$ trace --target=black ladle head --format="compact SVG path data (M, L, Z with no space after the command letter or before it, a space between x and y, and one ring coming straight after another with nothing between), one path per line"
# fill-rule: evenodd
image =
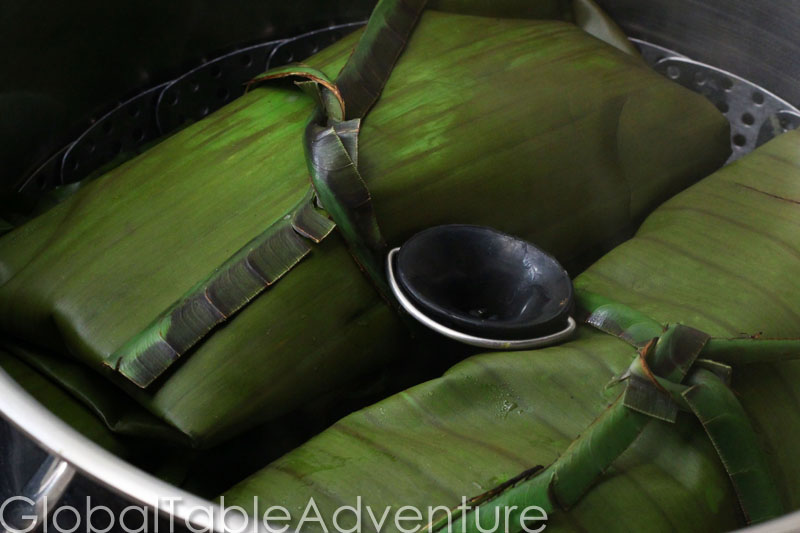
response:
M554 335L575 327L570 315L573 303L573 287L568 274L554 258L529 242L487 227L468 225L445 225L431 228L414 235L398 250L395 270L390 276L402 292L399 299L407 299L418 311L447 328L475 337L503 340L535 339Z

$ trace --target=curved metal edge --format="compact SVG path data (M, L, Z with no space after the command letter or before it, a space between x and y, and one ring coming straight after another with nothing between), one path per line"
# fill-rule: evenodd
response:
M678 52L642 39L630 37L628 39L638 48L642 56L648 64L654 64L665 58L688 58L685 55Z
M109 118L114 118L123 109L141 99L154 97L153 107L147 112L153 114L153 124L157 132L156 138L170 133L176 128L168 128L163 124L162 116L163 100L166 93L177 84L198 73L214 65L239 55L261 49L268 49L267 58L264 70L269 70L272 59L280 49L301 39L332 31L356 29L365 25L367 20L358 20L329 26L309 31L299 35L257 43L215 57L173 78L143 90L138 94L119 103L96 119L75 138L57 151L49 155L43 162L39 162L32 172L22 177L13 187L19 192L35 187L34 183L47 173L47 182L44 186L48 188L66 184L65 165L74 151L86 137L91 135L104 125ZM148 136L141 141L139 145L154 141L153 137ZM83 175L71 181L78 181L87 175ZM56 180L52 180L51 174L57 174Z
M747 527L736 531L735 533L797 533L800 529L800 511L795 511L764 523Z
M172 82L164 82L140 93L135 96L123 101L99 118L89 127L80 134L66 149L60 161L60 185L65 185L64 170L65 163L69 158L73 151L85 138L101 128L108 119L113 117L122 109L139 100L142 100L155 93L160 93ZM162 133L160 127L158 127L160 135Z
M37 470L25 486L20 496L24 498L15 509L13 506L10 521L4 522L7 526L9 532L18 531L34 531L47 519L49 510L60 500L75 476L76 470L65 461L52 455L46 457ZM25 519L31 522L25 524Z
M270 53L267 62L265 70L269 70L271 67L272 60L279 50L286 45L298 40L316 35L324 32L347 29L353 28L354 30L367 24L368 20L361 20L347 23L338 24L304 33L293 37L275 41L276 45L274 49Z
M755 88L764 93L765 96L773 100L777 103L786 108L785 110L795 113L800 113L799 109L789 102L776 94L744 78L733 73L708 64L703 63L684 56L672 55L674 56L666 57L657 62L657 65L673 62L683 63L701 67L731 78L749 87ZM644 41L637 41L640 43L644 43Z
M158 129L162 135L166 134L170 131L162 125L161 114L161 110L165 94L174 86L189 77L212 66L237 55L254 51L262 48L277 47L292 39L279 39L256 44L239 49L213 58L197 66L175 78L159 86L161 90L156 98L155 107L155 122Z
M59 185L63 182L62 171L63 159L67 152L71 150L76 141L74 140L57 151L47 158L44 162L37 166L35 170L25 177L15 185L15 191L21 192L31 187L31 183L37 181L48 169L52 169L50 173L57 172L57 180L53 183L45 183L39 188L43 188L47 186Z
M273 47L269 52L264 71L269 70L273 58L279 49L292 42L326 32L360 27L365 25L367 21L356 21L340 24L336 24L323 28L316 29L296 36L259 43L233 51L211 59L197 66L160 86L161 90L157 98L155 108L156 124L162 134L168 134L161 122L161 109L164 97L168 90L185 79L213 65L235 56L258 49Z
M222 506L182 490L156 478L124 461L83 436L43 406L10 377L4 370L0 369L0 397L4 399L0 415L55 458L54 464L62 470L73 470L91 479L99 484L139 505L153 508L165 515L192 526L197 531L211 531L219 533L248 531L255 532L275 533L283 529L269 527L259 516L249 520L237 513L229 513L225 517Z
M388 253L386 263L387 277L393 294L404 309L414 318L427 327L447 337L462 343L478 347L499 350L518 350L545 347L565 340L573 334L577 326L573 318L569 316L567 326L562 331L546 336L531 339L511 340L497 340L473 336L450 328L432 319L413 305L403 293L396 280L394 272L394 258L400 248L393 249Z

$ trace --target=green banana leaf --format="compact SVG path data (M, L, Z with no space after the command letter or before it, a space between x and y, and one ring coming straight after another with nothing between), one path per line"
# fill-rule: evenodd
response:
M315 438L224 493L226 504L253 508L254 494L264 506L280 504L296 511L292 523L296 525L312 496L329 528L334 508L356 504L358 495L378 518L385 508L411 505L420 510L423 519L403 526L426 525L429 506L455 509L466 496L474 507L460 517L473 532L476 513L485 531L498 528L493 509L537 504L549 513L548 531L728 531L800 508L800 472L794 443L800 435L800 360L800 314L800 285L796 274L800 249L800 132L780 137L674 197L650 215L634 237L602 258L574 281L586 321L573 341L543 350L481 354L467 359L439 377L346 417ZM640 394L636 380L657 383L649 389L673 398L680 410L672 423L646 411L659 406ZM441 508L427 530L446 529ZM305 530L316 531L321 524L306 521ZM391 513L385 531L396 530ZM453 524L451 531L462 531L462 522ZM349 528L352 514L339 523Z
M409 337L404 324L359 271L342 237L311 202L302 136L315 99L273 80L78 190L72 197L0 239L0 332L7 337L81 363L105 375L145 408L201 446L212 445L291 411L409 353L426 351ZM443 10L425 10L377 101L361 125L356 159L387 245L398 245L415 232L435 224L457 222L490 225L538 243L568 265L580 265L636 225L654 206L720 166L729 153L728 123L708 102L650 71L640 59L622 51L624 38L590 2L514 3L442 2ZM307 66L333 80L359 37L358 32L307 60ZM583 22L610 40L610 46L567 21Z

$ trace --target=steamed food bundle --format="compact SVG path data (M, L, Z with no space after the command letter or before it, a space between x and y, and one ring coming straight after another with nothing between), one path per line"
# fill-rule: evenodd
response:
M312 496L325 516L361 497L375 510L400 505L453 508L469 496L473 506L450 523L430 522L428 531L519 529L519 512L496 523L494 510L537 505L552 515L550 530L721 530L767 520L800 505L800 475L785 439L800 430L795 401L798 341L773 339L798 337L796 224L797 135L787 135L714 175L730 153L728 124L711 104L648 69L609 19L590 1L497 2L382 0L365 28L305 60L259 76L246 95L85 186L64 202L0 238L0 365L79 431L126 458L144 458L158 475L186 486L239 452L256 466L227 485L226 503L247 506L254 500L300 510ZM480 354L448 344L464 360L444 374L335 421L331 416L316 425L332 425L305 444L293 443L281 457L237 438L253 427L275 435L286 420L303 425L314 405L335 403L339 392L362 392L359 377L436 357L446 344L418 332L387 291L382 267L388 250L428 227L451 223L486 225L535 243L573 269L582 324L574 340L543 350ZM183 450L214 446L198 475ZM222 477L207 484L212 495L222 494ZM633 240L616 245L646 219Z
M89 184L51 210L0 238L0 365L77 429L126 458L146 457L157 475L189 488L198 476L225 469L223 454L252 467L229 483L221 475L204 487L207 496L224 496L226 504L294 509L293 526L312 497L329 527L335 511L358 501L380 515L388 508L453 509L453 522L420 519L427 531L520 531L521 510L535 505L549 514L548 531L721 531L768 520L800 506L800 473L790 444L800 428L796 407L800 326L797 216L800 134L787 134L721 171L730 149L727 123L710 103L648 70L610 20L590 1L497 2L382 0L365 28L308 59L259 76L245 96ZM541 350L480 353L421 334L387 292L382 267L387 252L423 229L450 223L485 225L533 242L573 269L579 330L571 341ZM280 454L242 436L249 427L277 442L283 425L310 423L315 405L336 403L342 390L383 398L336 421L331 415L308 443L293 442ZM446 347L464 360L444 373L397 394L360 391L373 371L401 369L438 357ZM178 456L152 460L170 442L171 454L182 446L213 447L200 465ZM324 530L318 522L304 522L302 531ZM119 435L145 437L135 446Z
M6 337L54 358L65 358L100 372L159 418L200 445L213 444L294 409L404 354L411 347L407 326L358 267L370 270L333 204L310 185L304 142L307 120L334 82L318 85L316 95L277 80L267 80L231 104L82 188L73 197L0 239L0 327ZM362 112L363 122L342 115L336 139L357 140L342 157L356 161L382 241L395 246L417 231L436 224L458 222L488 225L537 243L567 264L584 260L623 234L663 200L718 167L728 156L728 129L725 121L708 102L651 72L638 57L598 39L567 20L578 20L614 45L625 49L624 39L591 3L481 4L450 2L422 11L393 67L380 31L396 4L383 2L366 28L316 54L296 69L300 79L335 79L357 44L352 61L387 61L385 87L369 106L358 102L353 85L341 82L345 114Z
M223 494L227 504L252 508L254 494L261 503L303 509L312 497L329 526L334 509L360 501L377 516L391 506L386 532L397 530L393 519L398 503L416 508L423 520L404 522L403 527L428 526L428 531L448 531L446 520L427 522L429 508L454 509L450 531L519 531L519 510L538 505L550 515L547 531L728 531L776 517L800 507L800 473L794 443L800 430L797 406L800 376L800 286L797 281L800 214L800 132L790 132L690 188L655 210L632 238L595 263L575 280L582 324L574 341L535 351L485 353L468 358L443 375L353 414ZM457 514L464 495L474 504L469 512ZM306 521L304 531L319 531L320 524ZM391 483L377 482L375 472Z

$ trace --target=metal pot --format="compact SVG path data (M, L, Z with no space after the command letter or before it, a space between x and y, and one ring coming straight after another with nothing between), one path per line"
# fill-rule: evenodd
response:
M742 124L742 118L749 109L766 105L757 97L753 99L756 89L770 101L772 113L788 112L787 129L800 123L800 115L794 106L800 106L800 41L796 39L796 25L800 18L800 3L740 0L597 0L635 41L652 64L671 77L675 72L669 66L692 69L699 63L718 85L710 89L690 80L682 80L694 89L727 106L726 113L734 126L733 142L740 155L759 143L759 134L750 134L742 145L736 135L744 128L763 129L754 116L754 124ZM19 516L34 516L22 526L47 519L41 504L45 496L52 500L78 498L89 495L109 506L142 505L159 512L157 520L216 531L235 530L241 525L234 516L222 523L218 506L167 484L130 465L91 442L53 415L0 369L0 501L19 494L28 497L16 511ZM800 531L800 511L747 530L755 533ZM147 105L158 106L166 90L198 70L169 82L145 94ZM63 150L43 169L50 173L65 170ZM733 84L750 97L749 101L731 101ZM216 509L214 518L195 512L198 508ZM797 122L792 123L792 113L798 113ZM38 183L35 172L29 183Z

